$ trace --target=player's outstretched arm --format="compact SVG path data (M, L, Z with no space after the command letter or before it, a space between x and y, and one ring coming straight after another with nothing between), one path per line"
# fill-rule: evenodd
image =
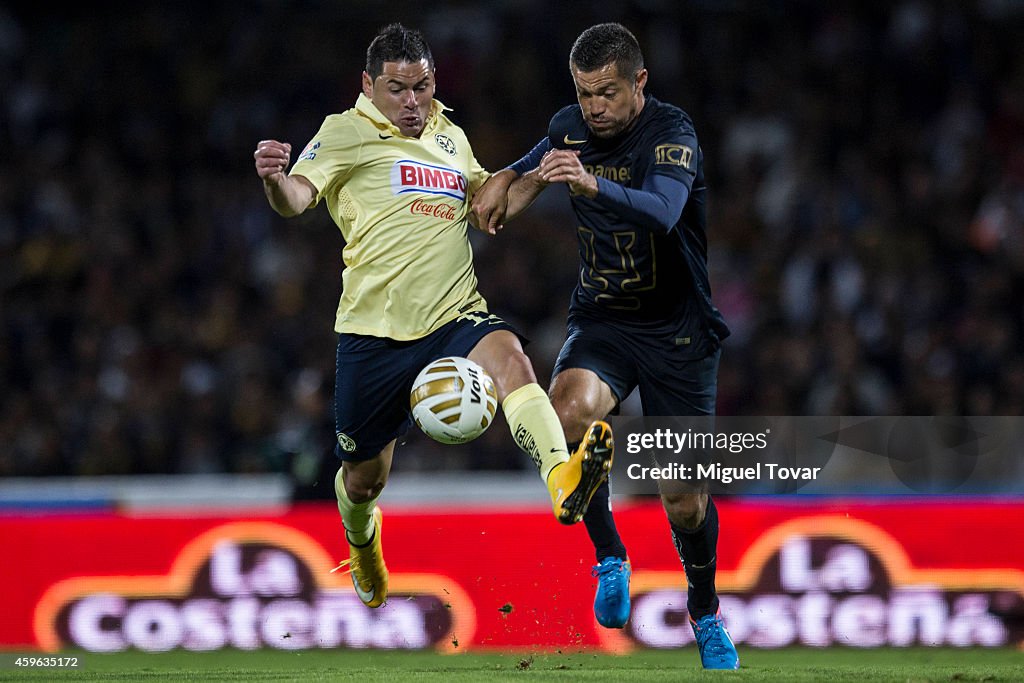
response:
M512 219L526 209L548 184L530 170L537 168L544 154L551 150L550 140L545 136L526 155L510 166L492 175L474 197L471 208L475 221L475 227L492 235L502 228L505 222Z
M548 184L542 180L536 169L520 176L511 167L493 174L474 197L471 208L474 218L470 221L478 229L489 234L494 235L503 228L505 223L519 215L529 206Z
M513 168L506 168L492 175L484 185L475 194L471 204L473 218L471 222L477 229L492 235L503 228L505 223L513 219L525 210L547 185L534 170L520 176Z
M508 189L508 201L505 220L510 221L527 209L537 197L549 184L542 179L538 169L533 169L515 180Z
M507 168L491 175L481 188L474 193L471 203L471 223L478 229L494 236L503 226L508 202L508 189L516 177L516 173Z
M259 142L254 154L255 166L258 176L262 179L265 193L272 208L279 214L285 217L297 216L310 206L316 196L316 190L310 181L302 176L289 176L286 172L290 159L291 144L273 140L264 140Z

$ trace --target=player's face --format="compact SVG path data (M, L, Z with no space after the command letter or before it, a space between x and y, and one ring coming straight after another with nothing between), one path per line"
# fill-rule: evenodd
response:
M575 85L578 99L586 123L594 135L599 138L612 138L628 129L642 109L644 101L643 89L647 79L647 72L644 68L633 77L619 75L617 65L613 62L595 70L584 72L572 65L571 70Z
M364 70L363 77L363 92L372 101L379 111L407 137L418 137L424 129L435 90L434 73L426 59L415 62L384 62L381 75L373 80Z

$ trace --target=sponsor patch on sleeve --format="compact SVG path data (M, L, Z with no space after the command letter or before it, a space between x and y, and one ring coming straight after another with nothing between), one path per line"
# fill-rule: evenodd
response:
M688 146L676 144L662 144L655 147L655 165L670 165L681 166L689 170L691 166L693 154L693 150Z

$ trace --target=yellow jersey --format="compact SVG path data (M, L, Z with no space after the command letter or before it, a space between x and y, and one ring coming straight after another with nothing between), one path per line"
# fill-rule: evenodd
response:
M335 331L404 340L420 339L462 314L488 310L478 290L467 232L470 196L490 177L475 158L464 132L444 115L445 107L435 99L420 138L404 137L365 95L360 95L353 109L327 117L289 172L307 178L318 191L312 206L324 200L345 241L343 286L336 318Z

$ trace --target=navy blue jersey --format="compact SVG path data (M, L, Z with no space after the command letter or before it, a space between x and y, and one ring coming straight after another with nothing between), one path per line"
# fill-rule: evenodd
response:
M570 312L617 322L653 337L669 340L684 356L700 358L715 350L730 331L712 301L707 266L706 199L703 159L691 119L683 110L648 96L636 122L624 133L612 139L601 139L591 135L577 104L563 108L551 118L547 142L549 147L578 150L585 170L599 178L599 196L593 200L581 195L570 196L576 217L581 261L579 280L572 296ZM680 214L672 214L665 225L639 218L637 213L609 203L607 194L627 195L610 183L635 191L659 186L686 197ZM635 194L639 199L654 196Z

